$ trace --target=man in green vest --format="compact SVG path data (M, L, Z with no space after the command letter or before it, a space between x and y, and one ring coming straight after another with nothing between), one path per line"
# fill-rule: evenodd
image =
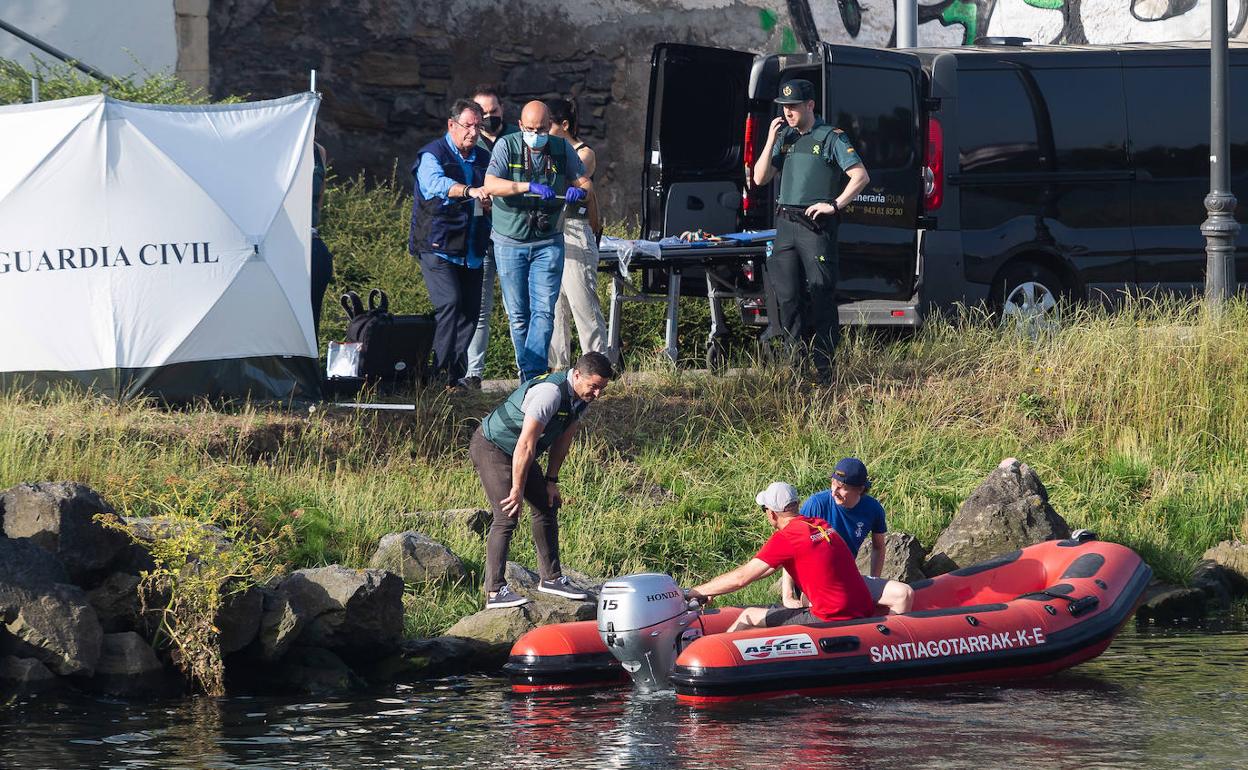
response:
M835 293L839 272L836 237L841 213L870 181L867 171L844 131L826 124L815 113L815 86L805 79L785 81L775 102L782 106L783 115L773 120L765 146L753 168L753 182L760 187L770 182L777 172L781 172L778 199L774 248L765 265L764 282L776 298L779 317L773 321L789 343L808 346L819 382L828 383L832 376L832 356L839 338L839 319ZM849 181L841 188L841 175L847 175Z
M564 256L562 218L564 203L574 204L585 199L592 186L578 155L564 139L550 136L550 116L545 103L532 100L522 109L519 134L501 136L494 147L482 189L494 197L491 239L494 247L495 264L508 317L521 382L548 372L548 350L553 330L554 314L561 286Z
M592 352L583 355L569 371L544 374L525 381L499 406L487 415L470 440L470 455L492 509L493 519L487 538L485 586L487 592L486 609L521 606L529 600L507 587L504 574L511 540L524 500L532 505L532 532L539 563L541 592L583 601L588 594L571 585L563 575L558 554L558 511L562 503L558 476L582 417L589 406L605 389L615 374L609 361L602 353ZM537 457L550 450L545 472L538 466Z

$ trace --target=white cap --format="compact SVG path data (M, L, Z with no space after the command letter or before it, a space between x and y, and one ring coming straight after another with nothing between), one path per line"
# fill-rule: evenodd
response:
M784 510L798 501L799 497L794 487L786 482L773 482L767 488L756 495L756 503L770 510L779 512Z

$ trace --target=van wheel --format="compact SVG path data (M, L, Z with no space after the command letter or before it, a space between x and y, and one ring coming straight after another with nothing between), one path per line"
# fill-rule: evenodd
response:
M1007 268L993 289L993 301L998 317L999 325L1033 337L1043 332L1054 330L1058 325L1061 306L1066 291L1059 277L1049 269L1033 263L1018 263Z

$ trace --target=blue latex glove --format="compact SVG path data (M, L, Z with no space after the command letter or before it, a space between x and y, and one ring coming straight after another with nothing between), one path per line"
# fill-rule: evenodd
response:
M539 196L543 200L549 200L556 196L555 195L554 191L548 186L538 183L529 183L528 193Z
M565 196L566 203L576 203L586 199L586 191L577 187L569 187L566 191Z

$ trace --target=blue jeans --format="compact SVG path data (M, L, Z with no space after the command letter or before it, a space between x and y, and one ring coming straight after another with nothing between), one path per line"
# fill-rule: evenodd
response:
M505 307L509 318L511 335L521 382L548 372L548 350L553 330L554 313L561 286L564 251L562 237L544 246L512 246L494 242L495 262Z
M488 349L490 325L494 303L494 288L496 271L492 244L487 249L483 259L481 302L480 312L473 336L467 350L467 376L483 377Z

